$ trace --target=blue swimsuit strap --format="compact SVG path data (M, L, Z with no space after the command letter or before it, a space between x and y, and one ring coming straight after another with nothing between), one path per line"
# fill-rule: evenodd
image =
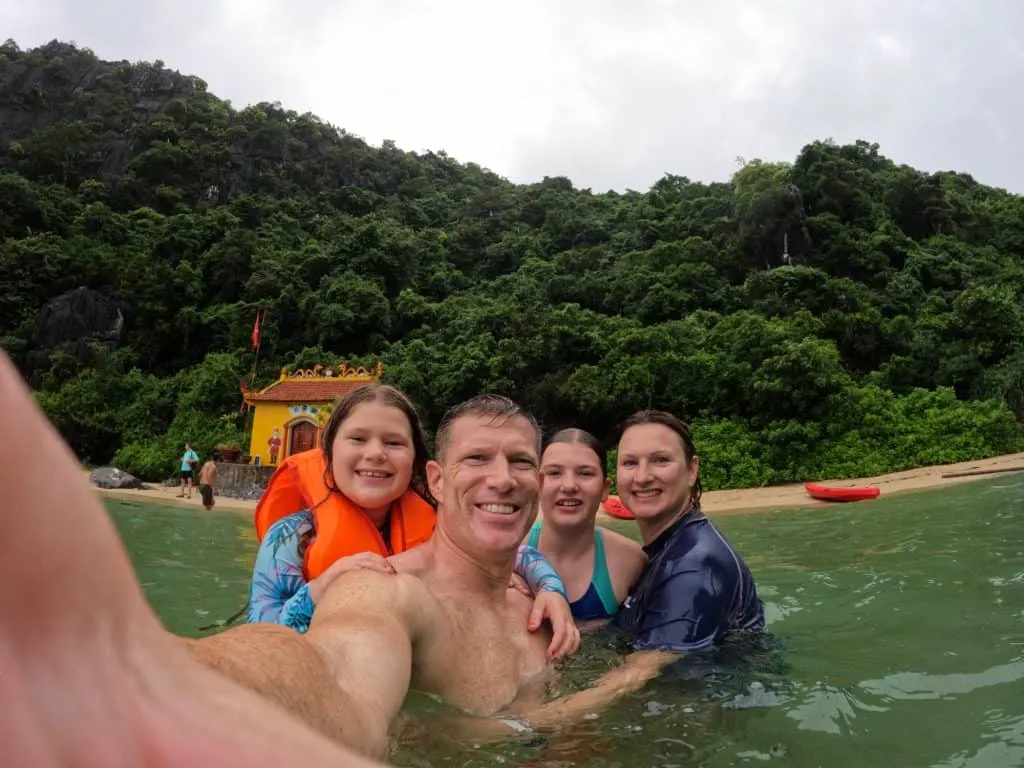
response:
M528 535L527 544L534 549L539 549L539 542L541 530L541 521L538 519L531 528Z
M608 569L602 530L595 527L595 548L594 567L591 582L597 593L608 615L614 615L619 610L619 602L615 594ZM542 522L538 519L529 531L527 544L537 550L539 544Z
M614 615L619 610L619 603L612 584L607 564L606 555L602 531L595 527L595 550L594 569L592 579L592 583L595 588L608 615Z

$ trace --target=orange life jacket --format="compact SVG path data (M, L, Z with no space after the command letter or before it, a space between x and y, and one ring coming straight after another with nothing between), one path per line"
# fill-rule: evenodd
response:
M318 448L290 456L279 465L258 504L255 513L255 525L258 538L261 542L267 531L277 520L303 509L311 509L314 519L314 539L305 552L306 579L314 579L341 557L368 551L384 556L405 551L428 540L434 531L436 512L432 506L411 489L394 502L389 515L390 537L390 551L377 528L364 512L339 492L329 490L325 482L326 461L322 450Z

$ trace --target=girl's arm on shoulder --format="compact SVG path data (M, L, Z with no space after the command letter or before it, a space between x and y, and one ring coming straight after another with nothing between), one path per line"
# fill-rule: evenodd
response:
M283 518L270 527L257 554L250 590L248 618L249 623L262 622L279 623L302 632L306 630L312 617L313 605L304 576L302 558L299 551L301 536L312 527L312 520L308 512L303 511Z
M534 594L544 591L552 591L561 595L568 603L568 598L564 583L546 557L538 550L523 543L519 548L515 568L515 572L525 580Z
M605 547L607 564L613 588L620 605L642 573L647 563L647 557L639 543L617 532L601 527Z

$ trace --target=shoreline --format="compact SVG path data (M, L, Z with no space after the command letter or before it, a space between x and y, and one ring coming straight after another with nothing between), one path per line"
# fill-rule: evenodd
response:
M842 480L820 480L815 482L835 487L872 486L881 488L883 497L896 493L909 493L988 478L994 475L984 473L994 470L1024 470L1024 452L984 459L924 467L877 476ZM763 512L784 509L828 507L833 503L815 500L809 497L802 483L759 488L707 491L702 494L702 508L709 516ZM92 486L101 496L202 509L198 492L194 490L192 499L177 498L179 488L153 484L150 490L132 489L100 489ZM256 501L216 496L213 512L227 511L237 514L251 514L255 509ZM946 473L982 471L982 473L957 477L941 477ZM598 518L603 523L616 519L601 511Z
M880 499L895 494L913 493L993 477L999 472L1024 471L1024 452L983 459L923 467L875 476L838 480L807 481L838 488L861 487L878 487L881 491ZM747 489L708 491L702 494L702 508L708 515L753 513L781 509L834 507L835 502L813 500L807 493L802 482L786 485ZM976 472L977 474L948 477L942 475L962 472Z

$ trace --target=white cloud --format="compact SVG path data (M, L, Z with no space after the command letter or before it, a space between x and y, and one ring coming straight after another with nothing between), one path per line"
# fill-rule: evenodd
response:
M477 162L521 182L565 174L582 187L645 189L667 171L702 180L725 179L733 172L736 155L790 161L804 144L819 138L876 140L889 157L929 170L950 169L971 173L981 181L1024 192L1024 154L1012 128L1024 122L1024 3L995 0L889 3L877 0L779 0L769 5L740 0L631 0L488 0L193 0L136 2L132 0L38 0L34 5L6 2L0 10L0 27L26 48L56 37L90 47L105 59L156 60L207 80L212 91L238 105L272 100L299 111L309 111L374 143L390 137L405 149L443 149L461 160Z

